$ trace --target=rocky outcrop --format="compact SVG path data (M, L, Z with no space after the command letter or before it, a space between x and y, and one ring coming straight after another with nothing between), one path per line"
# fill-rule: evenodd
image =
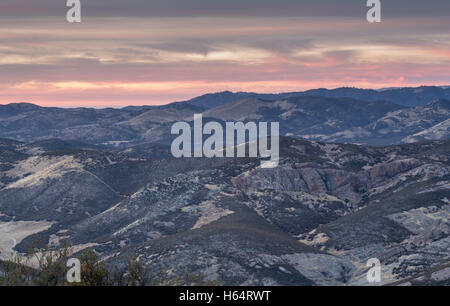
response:
M207 279L230 285L367 285L367 260L378 257L382 266L382 284L426 284L445 283L450 244L449 213L450 154L448 142L433 142L377 148L346 144L329 144L282 137L280 141L280 166L273 169L260 169L260 160L252 158L220 159L173 159L165 146L145 145L118 151L108 151L74 142L48 141L31 144L0 140L0 149L6 153L0 163L0 207L0 235L7 236L1 230L24 224L43 225L20 236L14 251L22 252L31 244L40 241L40 246L55 246L66 239L76 246L93 248L107 265L123 267L129 258L139 260L150 272L167 271L179 275L188 271L203 273ZM4 249L10 250L10 239L3 239Z

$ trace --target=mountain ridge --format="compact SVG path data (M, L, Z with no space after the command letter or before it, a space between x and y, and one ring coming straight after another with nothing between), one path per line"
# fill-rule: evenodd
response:
M300 92L273 94L264 94L227 91L200 96L184 102L176 102L160 106L129 106L118 109L114 108L99 109L82 107L72 108L44 107L27 103L0 105L0 137L30 142L54 138L69 140L76 140L94 145L124 148L145 143L167 143L173 138L170 134L170 124L179 121L192 121L194 113L202 113L207 120L230 121L253 121L280 122L281 134L313 140L356 143L381 146L422 140L447 139L450 133L446 121L449 115L450 88L430 86L411 88L386 89L382 91L344 87L335 89L316 89Z
M450 100L450 86L429 86L424 85L416 87L400 87L376 89L368 89L352 87L340 87L332 89L323 88L311 89L303 91L294 92L276 93L237 92L228 91L224 91L212 93L207 93L188 100L171 102L163 105L141 105L139 106L131 105L118 108L118 109L131 110L162 108L172 104L188 103L207 108L209 108L217 106L241 99L252 97L268 100L278 100L296 96L317 96L341 98L352 98L369 101L386 100L390 101L396 104L407 106L418 106L423 105L433 100L446 98ZM418 98L416 104L409 102L405 104L393 97L388 97L392 94L400 95L402 92L423 95L426 93L430 96ZM40 106L29 102L11 102L7 104L0 104L0 107L16 104L20 104Z

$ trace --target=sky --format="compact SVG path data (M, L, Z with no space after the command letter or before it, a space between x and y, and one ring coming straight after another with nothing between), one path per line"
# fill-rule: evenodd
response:
M281 92L298 91L316 88L334 88L344 86L371 88L430 85L450 85L450 0L382 0L382 23L368 23L366 19L367 8L365 0L150 0L82 0L82 23L67 23L65 0L2 0L0 4L0 105L15 102L28 102L46 106L75 107L119 107L129 105L156 105L185 100L205 93L222 91Z

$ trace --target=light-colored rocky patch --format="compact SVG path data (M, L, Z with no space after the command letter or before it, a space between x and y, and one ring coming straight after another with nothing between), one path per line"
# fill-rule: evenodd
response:
M54 258L58 258L58 251L47 251L45 252L37 252L33 254L29 257L26 257L21 259L21 263L29 267L31 267L35 269L40 269L41 267L41 263L42 259L43 259L50 256ZM94 247L100 245L96 243L87 243L85 244L75 245L70 247L67 249L68 255L69 256L82 251L89 248Z
M432 273L431 278L432 280L437 281L441 281L446 280L450 278L450 267L449 267L442 270Z
M11 256L15 255L14 247L18 244L24 239L29 236L46 230L50 228L53 224L52 222L44 221L12 221L10 222L0 222L0 259L11 259Z
M249 265L257 269L274 267L273 266L289 264L304 276L312 280L319 285L343 285L350 277L354 268L353 264L346 260L335 256L324 254L314 254L306 253L304 254L289 254L278 256L265 254L261 254L256 258L252 260ZM278 268L286 273L291 273L281 266Z
M317 247L321 247L325 245L325 244L330 238L324 233L317 233L317 230L314 230L309 233L305 235L301 235L298 237L300 242L304 244Z
M49 240L49 246L53 246L55 247L60 246L63 241L68 239L71 237L69 236L60 236L53 234L54 235L50 235Z
M218 185L205 184L205 188L209 189L210 190L216 191L220 189Z
M148 220L145 218L140 218L129 224L125 226L118 230L119 231L114 232L112 236L115 237L117 236L125 233L131 229L136 227L141 224L145 223Z
M276 107L277 106L283 110L287 110L292 109L296 107L296 105L292 103L290 103L286 100L281 100L283 101L278 101L274 103Z
M450 119L448 119L429 128L419 132L415 134L404 138L402 141L406 143L412 143L425 140L436 140L447 139L450 132Z
M390 215L387 217L398 223L410 231L415 234L419 234L429 230L433 227L439 224L446 223L450 225L450 205L446 205L440 208L435 206L425 207L415 209L400 213Z
M233 211L221 208L216 206L212 203L208 201L203 202L194 208L197 211L201 214L200 218L197 221L193 228L194 229L196 229L213 222L218 220L221 218L234 213Z
M321 254L290 254L281 256L283 260L290 264L303 275L320 285L342 285L348 280L354 267L350 262L331 255Z
M441 165L429 164L419 165L420 164L417 160L413 159L406 159L404 160L400 160L393 163L388 163L374 167L370 172L371 176L375 177L380 168L388 166L391 167L396 167L402 164L409 164L409 167L413 167L417 164L418 166L406 172L400 173L387 183L385 182L380 182L383 184L379 184L374 188L370 189L366 195L372 196L383 192L389 189L397 186L402 185L408 180L414 179L415 183L419 182L423 182L429 180L433 178L441 178L448 174L450 170L448 167L442 167ZM395 190L397 192L402 188Z
M117 147L123 144L126 144L131 142L132 141L124 140L115 140L113 141L109 141L102 143L105 145L112 145Z
M50 179L57 179L68 173L75 171L83 171L83 166L72 156L60 156L56 157L40 156L34 156L20 162L12 169L4 173L8 177L15 178L18 180L5 188L26 188L41 184L41 180Z
M361 127L355 127L350 129L338 132L331 135L324 135L318 139L322 141L326 141L331 142L338 140L342 141L342 139L349 139L347 140L356 139L362 139L366 137L369 137L373 134L365 128Z

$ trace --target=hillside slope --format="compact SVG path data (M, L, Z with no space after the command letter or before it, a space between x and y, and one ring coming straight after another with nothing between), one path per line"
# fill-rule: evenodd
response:
M22 230L14 251L23 251L33 242L55 245L66 239L79 249L92 248L110 265L124 266L130 256L138 260L154 272L162 270L175 273L200 272L208 279L219 279L222 285L322 285L365 284L366 261L375 256L383 263L383 283L411 281L425 274L430 276L420 281L433 282L433 272L444 278L449 260L450 236L450 142L442 141L374 148L355 145L329 144L282 137L281 141L280 166L274 169L260 169L260 160L252 158L228 159L172 159L165 146L131 148L115 152L86 147L78 143L30 144L6 140L0 142L1 149L9 153L8 158L1 160L0 191L0 229L4 242L0 242L0 254L5 257L11 248L11 229Z

